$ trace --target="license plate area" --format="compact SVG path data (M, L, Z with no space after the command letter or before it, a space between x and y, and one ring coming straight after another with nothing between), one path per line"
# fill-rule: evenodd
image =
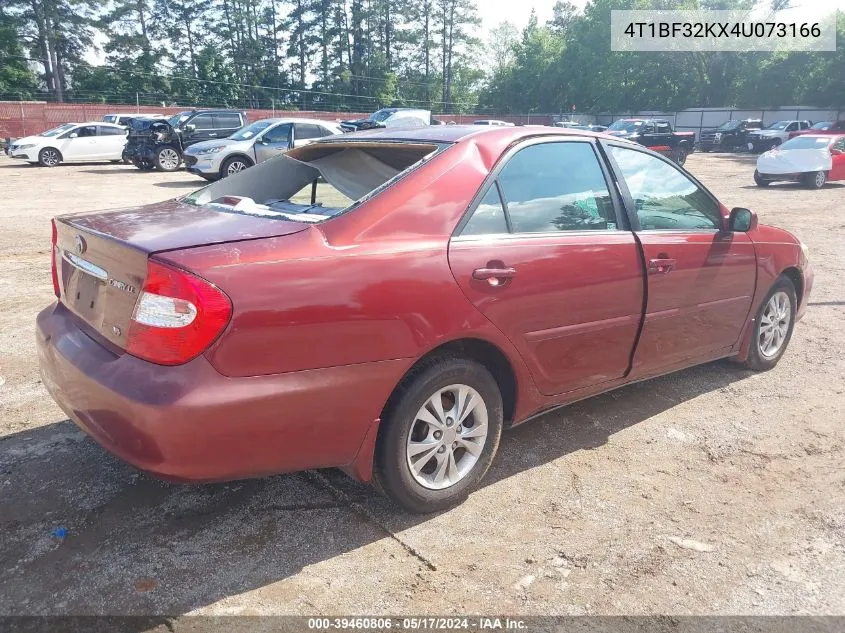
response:
M95 327L99 327L102 321L102 309L103 295L106 286L107 272L103 269L89 262L70 253L65 252L63 256L63 277L65 281L64 296L66 303L76 314Z

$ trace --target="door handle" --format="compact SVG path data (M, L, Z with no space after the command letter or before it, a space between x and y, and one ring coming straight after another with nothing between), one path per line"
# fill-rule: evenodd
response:
M217 133L209 133L208 136L211 137L216 137L217 135Z
M516 275L516 270L511 267L501 267L488 267L475 269L471 275L475 280L487 281L490 286L495 287L500 286Z
M668 258L658 258L654 259L650 259L648 263L648 274L666 274L672 271L676 264L676 260Z

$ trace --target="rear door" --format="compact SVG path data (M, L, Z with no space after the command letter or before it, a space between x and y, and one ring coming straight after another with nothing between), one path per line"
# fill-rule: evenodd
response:
M756 282L756 258L753 244L745 233L720 232L721 205L705 189L669 161L634 147L608 143L607 147L623 196L629 206L637 237L642 245L647 271L648 288L646 312L642 331L634 359L632 378L652 374L676 364L691 363L730 350L737 342L750 309Z
M97 139L102 153L101 158L113 160L120 159L127 140L127 132L124 128L109 126L98 126L98 134Z
M643 310L643 275L639 248L627 223L593 142L586 139L558 140L532 141L509 151L485 185L449 244L449 260L455 279L468 299L513 342L529 368L540 392L555 394L619 378L627 372Z

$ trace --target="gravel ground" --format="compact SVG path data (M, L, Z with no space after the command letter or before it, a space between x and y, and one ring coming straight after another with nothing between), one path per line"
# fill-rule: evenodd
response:
M752 183L753 156L692 155L687 166L729 206L753 207L765 222L790 229L809 245L817 282L806 319L798 325L789 350L775 371L754 375L726 362L709 364L584 401L507 433L485 484L460 507L435 516L417 517L400 513L368 488L330 470L208 486L169 485L140 474L109 456L66 420L39 383L33 335L35 314L52 300L49 266L49 219L53 214L157 201L190 191L203 183L186 173L146 173L121 165L98 164L38 169L0 157L0 412L0 614L404 614L408 613L607 614L845 614L845 355L845 245L845 184L832 183L817 192L786 184L758 190ZM60 526L68 531L63 539L50 534Z

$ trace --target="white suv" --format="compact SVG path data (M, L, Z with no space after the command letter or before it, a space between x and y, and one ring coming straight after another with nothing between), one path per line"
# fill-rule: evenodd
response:
M799 131L809 129L813 123L806 120L784 120L775 122L763 129L749 132L746 137L748 150L756 153L767 151L790 139L790 134Z

